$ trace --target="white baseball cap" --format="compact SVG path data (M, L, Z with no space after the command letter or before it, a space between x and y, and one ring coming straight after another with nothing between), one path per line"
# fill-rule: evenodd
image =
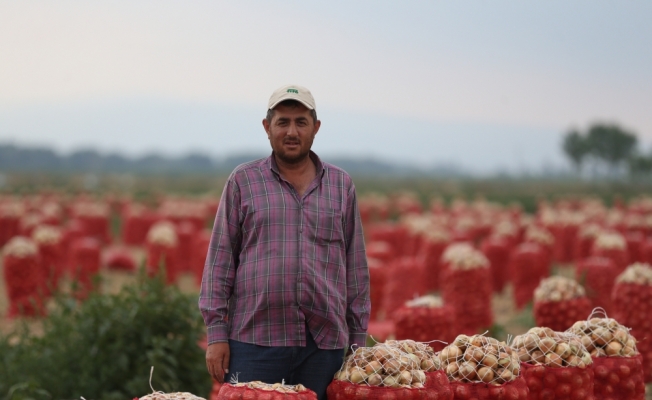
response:
M284 100L295 100L301 103L309 109L313 110L316 108L314 99L311 93L307 88L297 85L286 85L279 88L274 91L271 96L268 103L268 109L272 109Z

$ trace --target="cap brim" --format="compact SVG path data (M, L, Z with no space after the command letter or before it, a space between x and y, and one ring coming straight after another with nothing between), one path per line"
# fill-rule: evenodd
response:
M297 101L304 105L304 106L310 110L311 110L315 109L311 105L300 99L292 96L286 96L274 102L273 104L269 106L269 109L273 109L280 103L284 101L291 100Z

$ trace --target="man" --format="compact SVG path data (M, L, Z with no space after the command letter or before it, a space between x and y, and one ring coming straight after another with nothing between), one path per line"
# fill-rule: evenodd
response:
M231 174L225 186L218 209L203 275L199 304L208 331L207 368L217 381L236 379L241 382L258 380L270 383L302 384L315 391L320 399L325 399L326 387L342 364L344 351L352 346L364 346L370 309L369 278L355 188L349 174L323 161L310 149L321 124L317 118L314 98L306 88L294 84L278 88L269 99L267 116L262 122L272 148L271 156L238 166Z

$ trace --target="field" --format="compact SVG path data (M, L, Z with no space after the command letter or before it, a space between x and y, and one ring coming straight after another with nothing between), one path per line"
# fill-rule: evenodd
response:
M510 255L520 242L537 242L543 247L548 246L541 235L553 237L557 244L551 244L546 274L575 279L575 266L579 259L569 253L581 226L598 221L605 232L619 232L624 236L641 233L640 251L649 234L647 226L633 222L632 214L641 218L652 214L649 200L638 197L652 192L652 187L643 183L621 182L592 182L507 179L473 180L355 177L371 263L381 262L389 281L399 279L395 273L401 260L425 274L425 231L445 231L446 243L469 241L479 250L491 234L507 234L506 219L516 223L520 237L509 245ZM125 237L127 216L142 208L156 213L154 221L173 220L175 229L199 215L194 235L207 234L225 176L142 176L120 175L99 176L79 175L10 175L0 196L0 205L18 195L34 199L34 212L50 198L62 202L63 219L57 224L65 231L71 220L89 218L84 212L98 204L105 209L106 228L111 238L101 247L100 290L104 293L118 293L123 286L136 283L136 273L108 267L104 261L115 248L121 248L137 266L147 265L152 246L141 239L129 242ZM489 310L492 323L473 326L477 333L484 333L499 340L510 340L536 325L531 296L519 305L517 285L506 268L505 286L491 292ZM413 297L412 293L392 294L391 289L383 289L381 300L373 304L381 312L373 318L369 333L378 341L395 337L395 326L389 324L392 309ZM175 283L185 294L198 295L198 275L205 252L193 247L186 254ZM5 279L0 281L0 333L9 333L17 327L17 320L8 317L9 301ZM572 238L563 235L562 220L586 213ZM443 296L446 304L446 291L436 285L412 290L420 295L431 294ZM26 319L31 332L37 336L43 331L39 318ZM70 275L64 275L59 287L70 288ZM630 247L631 261L647 261L642 251L635 258ZM460 291L455 298L473 297L473 293ZM610 221L615 209L622 214L616 222ZM531 239L523 239L530 229L533 233ZM388 244L389 254L378 249ZM601 211L593 215L596 203ZM454 338L431 337L449 341ZM4 274L4 265L0 264L0 273ZM192 236L196 242L200 236Z

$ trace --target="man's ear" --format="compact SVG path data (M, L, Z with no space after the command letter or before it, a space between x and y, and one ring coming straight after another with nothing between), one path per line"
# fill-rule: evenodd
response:
M265 131L268 137L268 140L270 137L270 129L269 131L270 126L269 122L266 118L262 120L262 123Z
M315 123L315 128L314 135L316 135L317 134L319 130L321 125L321 121L319 120L318 119Z

